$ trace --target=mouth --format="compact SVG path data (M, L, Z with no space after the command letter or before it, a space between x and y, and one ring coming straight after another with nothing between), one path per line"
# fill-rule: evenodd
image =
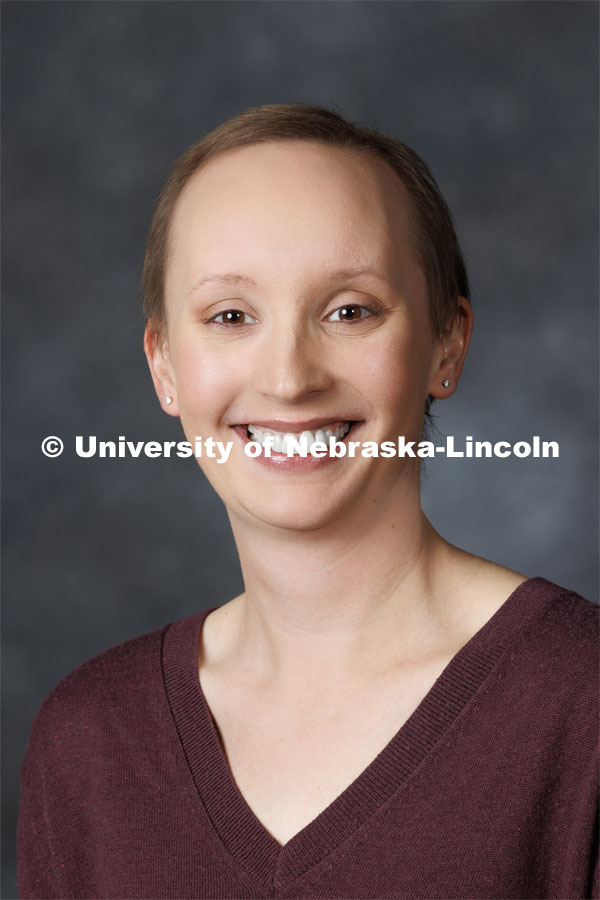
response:
M278 430L268 427L264 424L249 423L235 426L236 430L242 433L247 440L260 444L263 448L270 447L272 453L279 453L287 455L298 455L301 447L309 451L312 445L318 442L329 446L331 441L344 441L358 422L350 420L330 420L301 430Z

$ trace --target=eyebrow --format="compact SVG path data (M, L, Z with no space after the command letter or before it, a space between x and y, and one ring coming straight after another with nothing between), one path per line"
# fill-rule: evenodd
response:
M257 287L257 283L251 277L238 273L230 272L213 273L202 276L189 290L188 294L207 284L217 283L232 286L241 285L247 287ZM324 277L329 281L341 281L366 276L374 278L388 285L392 284L390 279L371 267L356 266L358 267L343 268L329 271Z
M202 277L189 289L188 294L209 283L219 283L233 286L238 284L255 287L257 286L255 281L247 276L236 273L216 273L212 274L208 274Z

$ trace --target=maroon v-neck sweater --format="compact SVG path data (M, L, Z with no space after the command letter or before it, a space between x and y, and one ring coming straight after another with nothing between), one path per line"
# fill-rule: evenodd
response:
M33 725L22 770L22 802L19 824L19 881L21 898L281 898L399 900L406 898L600 898L598 856L598 609L594 604L543 579L535 577L522 584L450 662L409 719L356 780L312 822L282 847L265 829L246 804L233 779L197 675L197 646L206 611L115 647L78 667L61 681L44 702Z

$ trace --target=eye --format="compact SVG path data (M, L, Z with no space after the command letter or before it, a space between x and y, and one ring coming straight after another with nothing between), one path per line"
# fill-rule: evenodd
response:
M353 304L349 304L338 308L327 317L327 321L342 322L346 322L357 321L368 317L373 314L371 310L364 306Z
M234 309L226 310L212 317L208 322L215 322L218 324L237 326L249 324L255 324L257 320L248 314L240 310Z

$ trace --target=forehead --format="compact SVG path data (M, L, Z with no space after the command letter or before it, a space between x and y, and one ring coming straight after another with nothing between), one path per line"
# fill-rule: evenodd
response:
M271 273L290 274L313 268L358 265L385 268L388 275L415 262L410 198L398 175L386 163L370 154L304 141L286 141L259 144L228 151L211 160L191 178L179 197L172 220L169 273L187 280L213 268L268 267Z

